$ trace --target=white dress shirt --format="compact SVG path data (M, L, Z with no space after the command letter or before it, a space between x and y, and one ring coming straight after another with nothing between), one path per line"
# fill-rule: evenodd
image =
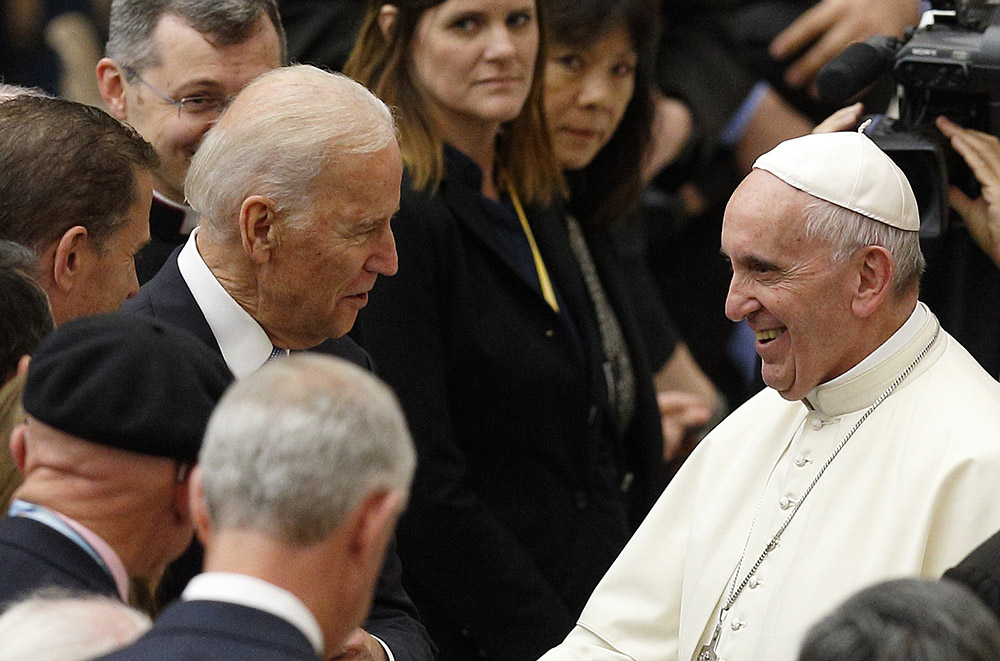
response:
M251 374L263 365L271 355L273 346L265 331L250 314L235 301L219 282L205 263L197 249L196 238L200 229L196 228L191 234L178 256L178 266L180 273L205 317L221 350L224 360L237 379Z

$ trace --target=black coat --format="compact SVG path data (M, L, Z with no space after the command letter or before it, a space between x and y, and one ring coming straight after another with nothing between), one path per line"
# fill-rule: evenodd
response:
M398 661L428 661L433 658L431 643L412 602L402 586L400 561L393 542L387 550L385 562L377 584L371 613L364 626L365 630L383 640L390 648ZM180 273L177 263L178 247L151 281L141 288L138 295L123 305L124 310L161 319L192 332L215 351L221 351L208 323ZM200 548L195 540L193 556L182 557L180 566L171 565L164 580L168 581L166 598L178 596L188 580L200 571ZM369 355L348 337L330 339L312 350L343 358L369 370L373 367Z
M526 277L503 245L503 232L482 205L477 169L470 174L468 161L448 150L448 176L436 195L414 190L404 175L401 208L393 222L399 258L399 274L380 281L359 317L359 339L379 365L380 374L398 393L418 449L418 465L411 501L398 532L405 582L441 652L440 658L534 659L567 635L589 595L662 488L662 440L648 365L626 299L613 276L606 243L592 242L594 258L629 345L637 383L636 415L624 436L610 431L602 352L591 302L560 216L552 210L528 209L530 223L563 307L559 315L543 300L536 278Z
M188 602L177 602L162 613L152 628L131 646L100 658L112 661L142 660L149 661L291 661L297 659L315 661L318 657L306 637L292 625L279 617L253 608L222 602L197 600Z
M0 611L3 604L17 599L40 588L54 586L78 592L93 592L117 598L119 594L113 578L83 549L63 534L44 524L26 517L8 517L0 519Z

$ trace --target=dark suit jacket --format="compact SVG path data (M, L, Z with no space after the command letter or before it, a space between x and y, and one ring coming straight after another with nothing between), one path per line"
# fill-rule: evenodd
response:
M385 563L377 585L371 613L365 625L365 630L385 641L398 661L428 660L432 658L431 643L410 598L402 587L400 562L393 542L387 550ZM142 288L136 297L127 301L123 307L126 311L154 317L172 323L193 333L216 351L221 351L208 323L183 279L177 265L178 248L171 255L158 274ZM189 579L201 570L201 550L196 541L191 550L169 569L160 593L162 604L178 596ZM327 340L313 350L343 358L371 371L373 366L369 355L348 337Z
M284 620L268 613L244 606L214 601L192 601L176 603L163 612L151 629L131 646L100 658L115 661L141 660L154 661L276 661L297 659L315 661L318 657L306 637L292 625Z
M973 591L996 615L1000 618L1000 531L984 542L957 565L944 573L944 578L960 582Z
M43 587L54 586L82 592L94 592L118 598L118 590L112 577L85 551L64 535L44 524L25 517L5 517L0 522L0 604L18 599L27 593Z
M636 414L623 436L610 430L602 353L592 306L560 216L552 210L528 209L530 223L564 310L558 315L543 299L536 278L528 278L504 249L502 232L482 205L477 174L448 150L447 177L436 195L414 190L405 175L400 209L393 223L399 258L399 274L378 283L358 321L361 342L378 364L380 375L397 391L417 446L419 460L411 500L398 532L405 581L443 658L534 659L567 635L587 598L661 489L662 439L649 370L633 321L601 243L594 245L594 258L629 345L637 383ZM631 480L631 489L624 495L621 484Z

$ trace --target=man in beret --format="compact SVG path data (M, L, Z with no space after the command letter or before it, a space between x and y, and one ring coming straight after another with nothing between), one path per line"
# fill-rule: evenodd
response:
M415 464L415 452L399 404L389 388L358 366L326 356L302 354L271 363L233 385L212 415L192 481L192 511L206 550L205 572L191 580L181 599L163 612L151 631L132 647L106 657L118 661L130 659L208 661L343 658L346 637L362 623L370 605L373 585L397 518L406 501Z
M130 578L155 584L167 563L179 555L190 542L194 530L188 509L188 470L195 461L209 414L233 377L220 358L188 334L155 319L115 314L82 318L59 327L39 345L29 366L23 400L28 421L14 429L10 443L15 464L23 476L7 517L0 521L0 602L7 602L29 591L49 585L105 594L127 601Z
M944 329L918 296L923 261L918 242L919 216L913 192L901 171L865 136L856 132L810 135L785 142L761 157L728 202L722 232L722 250L733 270L725 311L733 322L745 320L754 333L766 388L722 422L695 450L594 592L574 630L544 660L678 659L717 660L794 659L808 627L850 594L874 582L900 576L937 577L1000 526L1000 501L994 495L1000 468L1000 387Z

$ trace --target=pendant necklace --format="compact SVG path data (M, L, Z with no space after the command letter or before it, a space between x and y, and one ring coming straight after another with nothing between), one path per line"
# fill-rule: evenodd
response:
M720 612L719 620L708 643L700 648L696 661L718 661L717 648L722 632L722 627L727 614L770 552L776 548L784 531L832 462L861 425L902 382L924 357L937 340L940 330L940 325L934 335L909 365L868 408L834 449L805 490L803 494L787 517L768 541L760 555L742 580L738 581L739 573L746 555L745 547L735 570L727 599Z

